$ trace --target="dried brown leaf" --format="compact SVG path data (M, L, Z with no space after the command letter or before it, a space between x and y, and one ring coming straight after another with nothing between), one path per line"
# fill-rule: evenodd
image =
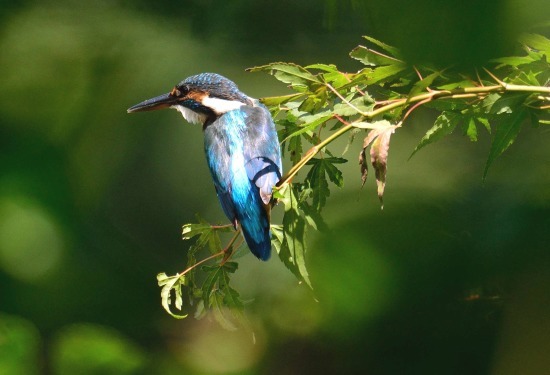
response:
M371 163L375 171L376 181L377 179L378 195L381 203L381 207L383 210L383 196L385 187L388 155L391 135L395 132L395 127L390 127L380 132L372 144L370 152L371 158Z

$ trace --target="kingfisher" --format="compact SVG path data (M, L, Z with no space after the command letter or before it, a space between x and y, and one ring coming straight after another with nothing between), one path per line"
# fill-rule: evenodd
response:
M144 101L129 108L128 113L172 108L178 110L187 122L202 125L204 136L204 148L207 162L218 198L225 214L236 229L240 226L245 240L252 253L258 258L265 261L269 259L271 251L270 213L272 202L272 190L281 178L282 172L281 152L276 130L271 114L263 104L240 91L235 83L219 74L211 73L202 73L185 78L168 93Z

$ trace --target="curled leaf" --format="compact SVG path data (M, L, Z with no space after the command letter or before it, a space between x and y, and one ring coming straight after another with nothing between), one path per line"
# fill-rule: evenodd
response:
M392 127L381 132L372 144L370 152L371 158L371 163L374 169L378 188L377 190L381 205L382 210L383 208L383 196L385 187L388 155L390 140L391 136L394 132L396 128Z
M168 276L164 273L157 274L157 279L158 285L162 287L161 292L161 302L163 307L171 316L175 318L180 319L186 318L188 314L183 315L179 315L172 312L170 308L172 301L171 297L173 290L175 299L174 303L175 307L179 310L181 310L183 302L182 299L182 290L181 286L185 281L185 277L178 274L174 276Z

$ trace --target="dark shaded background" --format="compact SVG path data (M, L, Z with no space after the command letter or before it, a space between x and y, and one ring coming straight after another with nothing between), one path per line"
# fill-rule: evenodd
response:
M233 78L248 95L259 97L287 93L287 89L267 75L244 73L246 67L278 61L335 63L349 72L361 67L346 54L368 34L401 48L409 61L466 66L518 52L514 39L524 30L548 35L549 8L546 0L469 1L401 0L369 1L98 1L87 4L70 1L0 1L0 374L213 374L297 374L320 373L402 374L544 374L550 369L550 248L549 128L525 128L512 148L494 164L485 183L480 181L491 138L485 133L476 145L456 134L406 160L435 115L421 110L392 139L384 212L380 211L373 180L361 191L356 143L345 157L351 160L345 168L346 188L334 191L324 212L332 232L311 235L309 261L314 294L298 283L276 258L262 264L249 255L242 259L233 283L250 303L246 309L255 329L256 344L247 331L227 332L208 319L176 321L163 312L155 276L158 272L176 273L184 267L188 244L180 241L181 224L193 221L197 212L212 222L224 222L204 160L200 128L187 125L173 110L128 116L125 109L141 100L165 92L186 76L211 70ZM341 152L345 143L343 139L333 150Z

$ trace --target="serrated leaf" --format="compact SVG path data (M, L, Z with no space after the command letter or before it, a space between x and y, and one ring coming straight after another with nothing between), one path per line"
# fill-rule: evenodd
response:
M401 61L399 60L363 46L359 46L350 51L350 57L351 57L359 61L363 64L369 66L376 66L391 65Z
M327 88L325 86L321 86L313 93L309 93L306 99L302 102L298 108L299 110L304 112L313 113L323 108L326 103L327 99L327 91L326 93Z
M223 271L223 267L218 265L214 266L203 266L202 270L209 273L201 288L203 292L203 300L206 308L212 307L210 296L215 289L219 278Z
M462 80L462 81L447 83L449 84L441 85L437 86L437 89L442 90L451 90L455 89L460 88L474 87L475 85L473 81L469 80Z
M515 140L520 131L522 122L527 116L527 110L524 108L519 108L512 113L504 117L501 123L496 126L495 134L491 146L488 159L484 171L483 178L485 179L489 168L496 158L502 154Z
M298 136L297 136L290 138L288 142L288 149L290 153L290 159L293 163L294 164L298 163L301 159L302 151L303 153L302 142L302 138Z
M460 121L461 115L453 112L443 112L436 120L433 127L429 129L414 150L410 156L409 159L418 151L424 147L436 141L453 132L456 126Z
M494 114L512 113L515 110L522 104L529 95L525 93L521 92L513 92L511 93L506 93L501 96L493 102L489 109L489 113Z
M308 71L299 65L290 63L279 62L277 63L272 63L267 65L246 69L250 72L267 71L280 81L288 84L302 86L309 86L313 83L321 83L319 79Z
M343 179L341 171L333 165L347 162L346 159L334 157L326 157L324 158L313 158L307 162L307 165L313 165L306 177L306 182L311 191L313 208L320 212L326 203L326 198L331 194L328 186L327 177L335 184L339 187L343 187Z
M521 35L519 39L521 43L533 48L544 53L548 57L550 57L550 39L547 38L539 34L530 34L526 33L526 34Z
M331 73L338 72L338 70L336 66L332 64L326 65L328 64L316 63L318 64L314 64L306 66L305 69L316 69Z
M400 51L396 48L380 41L376 39L369 36L363 36L363 38L380 47L391 54L393 56L399 59L401 58L401 56Z
M157 275L158 286L162 286L161 293L161 303L163 307L168 314L175 318L180 319L186 318L189 314L181 315L175 314L171 311L170 307L172 299L172 290L174 294L175 305L178 310L181 310L182 306L181 286L183 282L184 276L177 275L173 276L167 276L164 272Z
M307 163L313 166L308 172L306 178L306 182L312 190L312 202L313 206L317 211L321 211L324 206L325 206L327 197L330 196L330 191L327 180L325 172L325 163L322 162L322 159L313 158Z
M304 93L296 93L294 94L279 96L260 98L260 102L269 107L277 106L288 102L297 100L305 95Z
M209 303L212 308L213 315L216 322L225 329L229 331L233 331L237 330L237 326L226 316L226 312L227 308L224 305L223 301L224 301L224 294L218 291L213 291L209 297Z
M343 177L342 172L333 164L341 164L347 162L347 160L342 158L337 158L333 157L331 158L324 158L323 160L325 164L325 171L330 181L334 183L337 187L343 187Z
M381 132L372 143L370 152L371 158L371 163L374 169L378 188L377 191L381 204L381 208L383 209L383 196L385 188L388 155L391 136L395 131L395 128L390 128Z
M527 56L512 56L510 57L504 57L491 60L491 62L497 63L499 64L497 68L501 67L505 65L516 67L521 65L528 64L534 61L531 57Z
M370 96L366 95L365 96L361 96L352 100L347 103L343 102L335 104L333 108L333 113L342 116L352 116L358 113L364 113L372 111L374 107L375 103Z
M198 235L200 235L206 232L210 232L212 230L212 226L211 225L207 223L201 222L202 223L192 224L186 224L182 226L182 239L184 240L188 240Z
M283 241L280 247L279 256L287 268L296 275L297 278L304 281L310 288L312 288L305 262L305 256L306 248L305 241L306 229L305 220L300 214L298 206L299 204L297 197L297 193L292 185L287 185L284 189L282 201L285 207L285 213L283 219Z
M491 128L490 123L488 119L483 117L476 117L475 120L484 126L488 133L491 134Z
M270 228L271 230L272 235L271 240L272 245L275 249L278 255L280 255L281 251L281 247L284 240L284 234L282 225L271 224Z
M321 214L306 202L302 201L300 206L304 214L304 218L306 219L307 223L317 231L324 232L328 231L328 226L324 220Z
M472 142L478 141L477 140L477 127L475 123L474 117L470 117L467 122L464 123L464 132Z
M435 72L425 77L421 80L415 83L413 87L409 93L409 98L410 98L424 91L430 86L431 86L435 79L439 77L441 74L441 72Z
M365 84L370 85L377 83L380 84L388 81L401 72L409 67L404 63L397 63L395 64L378 67L369 72L365 73L366 77Z

